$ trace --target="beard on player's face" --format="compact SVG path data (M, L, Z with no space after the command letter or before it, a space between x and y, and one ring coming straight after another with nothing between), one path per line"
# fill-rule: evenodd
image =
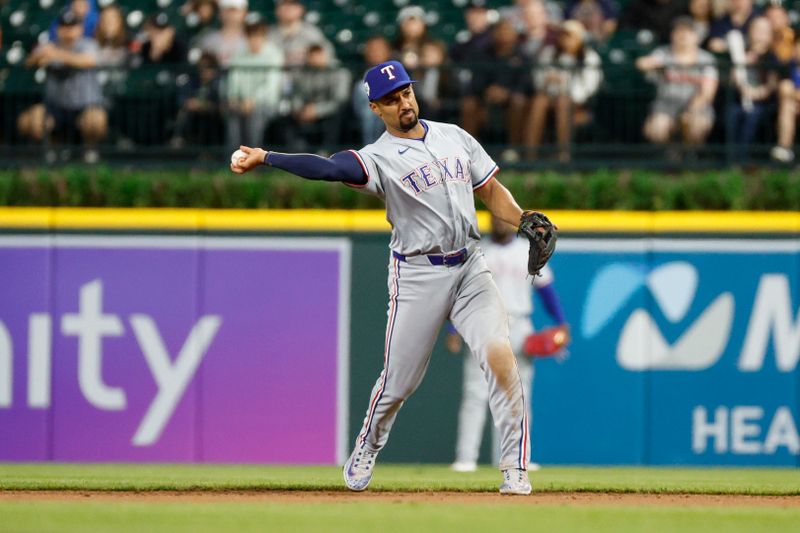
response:
M412 109L408 109L400 112L399 125L399 129L406 132L412 130L418 124L419 120L416 112Z

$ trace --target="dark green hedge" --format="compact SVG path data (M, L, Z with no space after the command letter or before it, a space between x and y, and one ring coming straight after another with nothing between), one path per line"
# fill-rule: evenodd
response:
M238 177L226 171L157 171L100 167L92 168L76 166L60 169L0 170L0 205L11 206L155 207L252 208L380 208L382 204L379 200L338 184L316 183L275 171L259 171ZM556 209L689 210L800 210L800 172L767 169L756 172L726 171L669 174L646 171L598 171L591 173L565 175L554 172L519 173L508 171L502 173L500 178L523 206Z

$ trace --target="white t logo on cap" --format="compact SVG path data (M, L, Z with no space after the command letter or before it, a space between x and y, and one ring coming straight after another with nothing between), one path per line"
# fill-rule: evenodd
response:
M395 75L394 77L393 71L395 67L394 65L387 65L381 69L381 72L387 74L390 80L391 80L395 79Z

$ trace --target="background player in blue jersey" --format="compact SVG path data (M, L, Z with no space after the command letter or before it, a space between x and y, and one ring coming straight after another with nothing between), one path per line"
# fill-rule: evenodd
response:
M376 65L365 74L364 85L372 111L385 123L386 131L376 142L358 150L346 150L325 158L309 154L283 154L252 147L239 147L243 153L234 155L230 170L240 174L263 164L283 169L307 179L339 181L384 199L391 230L388 288L389 300L384 352L384 365L371 394L365 419L343 473L347 487L357 492L366 489L372 477L377 456L386 443L397 414L406 399L416 390L426 371L434 343L445 320L450 320L462 335L479 364L489 385L490 408L501 436L499 467L503 474L501 494L530 494L531 486L526 472L529 455L527 414L522 383L509 340L508 322L503 303L480 248L474 196L478 196L495 217L517 226L523 213L507 189L494 178L499 167L472 136L457 126L420 119L412 83L403 65L394 60Z

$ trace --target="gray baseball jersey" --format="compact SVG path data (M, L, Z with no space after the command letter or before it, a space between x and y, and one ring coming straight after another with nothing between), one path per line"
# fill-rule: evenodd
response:
M445 253L461 249L477 242L481 238L478 231L473 191L488 183L498 170L498 166L472 136L456 125L422 120L427 133L423 139L407 139L394 136L386 132L375 142L355 152L364 166L368 181L363 189L384 199L386 203L387 219L392 226L391 248L405 255Z
M400 138L385 132L375 143L353 152L361 162L369 180L360 188L384 198L392 231L388 286L389 300L383 370L373 388L364 423L355 445L376 452L383 448L400 407L419 385L427 368L432 350L444 321L449 318L468 344L489 386L489 405L501 435L499 469L526 468L529 452L528 426L523 387L515 359L507 360L497 354L510 349L508 323L502 300L477 242L479 238L473 192L490 181L499 168L470 134L453 125L422 121L427 134L420 140ZM465 249L469 251L464 261L457 264L434 264L437 255Z

